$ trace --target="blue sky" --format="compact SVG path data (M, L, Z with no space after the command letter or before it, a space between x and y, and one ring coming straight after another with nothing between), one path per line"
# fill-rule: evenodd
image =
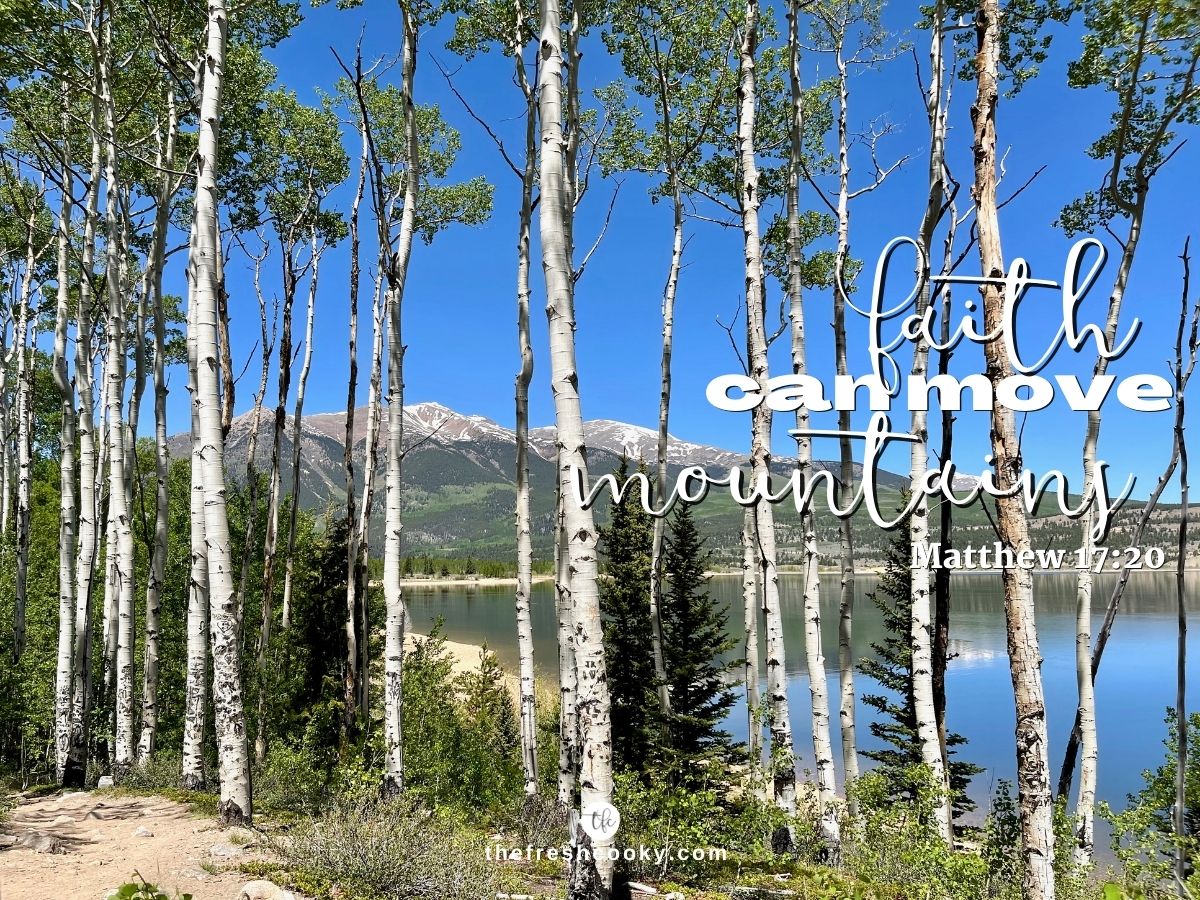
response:
M449 92L433 58L454 70L457 87L504 134L516 139L522 105L505 59L481 57L466 64L443 47L450 28L444 23L424 34L417 76L418 102L437 103L464 138L456 176L485 175L496 184L494 216L482 227L450 229L431 246L416 245L404 307L406 401L435 400L462 412L482 414L510 427L513 422L513 377L517 366L513 252L519 185L486 136ZM670 209L648 202L645 179L628 175L621 186L607 234L579 286L577 346L585 418L613 418L654 428L657 419L661 295L671 241ZM1023 92L999 107L999 134L1007 173L1000 193L1007 196L1043 165L1039 179L1001 213L1006 259L1025 257L1038 277L1058 279L1072 241L1052 225L1063 203L1098 184L1102 167L1085 156L1086 146L1107 127L1111 99L1104 91L1074 91L1065 86L1065 65L1080 47L1078 30L1057 28L1050 58ZM718 316L728 322L743 290L741 231L692 220L677 305L672 432L680 438L739 450L748 446L748 415L717 411L706 402L703 388L712 377L739 369ZM866 263L859 295L865 295L877 253L894 235L915 233L924 200L926 125L911 54L905 53L879 70L861 73L851 82L852 128L886 115L897 131L882 147L883 160L911 153L912 162L852 208L852 253ZM1118 377L1144 372L1164 375L1178 320L1180 248L1193 222L1196 148L1188 143L1156 182L1124 315L1143 318L1143 331L1131 350L1109 370ZM307 9L296 32L270 55L282 82L310 102L340 74L329 46L348 56L361 32L366 58L397 52L400 23L395 3L368 0L359 10ZM313 370L306 401L307 412L344 408L347 258L345 246L326 254L321 276ZM1110 463L1117 486L1129 472L1139 477L1135 495L1146 495L1169 453L1171 415L1128 412L1109 399L1099 455ZM1085 416L1057 404L1028 418L1025 435L1026 465L1038 472L1059 467L1077 479ZM246 260L234 254L227 273L235 354L239 368L258 339L257 308ZM544 296L535 242L533 314L536 374L530 407L533 425L554 421L547 372ZM965 208L970 181L970 83L958 82L953 100L950 157ZM833 374L830 295L813 291L806 298L811 371L824 378ZM983 415L962 414L954 458L961 472L979 472L988 447ZM576 240L582 249L591 244L617 184L596 178L579 217ZM586 48L581 82L586 97L621 74L595 37ZM1051 334L1059 322L1057 294L1045 292L1026 303L1021 335ZM884 17L897 36L915 41L919 57L927 59L926 38L913 29L918 5L895 2ZM850 315L851 372L867 373L865 322ZM172 372L171 427L182 431L188 421L183 372ZM1046 373L1089 373L1095 357L1061 350ZM963 344L953 368L960 375L982 370L981 348ZM360 376L363 403L369 350L368 288L363 299ZM1098 289L1083 305L1082 321L1100 321L1108 293ZM772 374L790 371L786 338L771 350ZM774 449L789 452L788 415L778 415ZM238 412L250 408L255 364L238 390ZM805 65L811 78L830 65L812 56ZM975 274L979 264L973 252L961 271ZM770 285L769 310L778 307L778 285ZM802 201L813 209L821 203L809 188ZM833 457L837 448L829 441L817 455ZM887 465L900 471L907 463L897 455ZM1099 283L1111 284L1112 262ZM904 422L908 414L899 407L893 421ZM959 289L959 305L974 292ZM337 197L347 207L349 186Z

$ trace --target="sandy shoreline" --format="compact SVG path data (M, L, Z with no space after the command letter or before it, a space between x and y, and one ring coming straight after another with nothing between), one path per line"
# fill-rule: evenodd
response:
M456 578L450 577L442 578L436 577L406 577L401 579L401 587L436 587L443 586L447 587L500 586L515 586L517 582L517 577L466 577ZM553 580L553 576L548 574L532 575L532 583L541 583Z
M444 578L433 577L429 578L402 578L402 587L438 588L465 587L491 587L514 586L518 583L516 577ZM970 576L1001 575L1002 569L957 569L952 574ZM1074 574L1078 571L1073 566L1060 569L1031 569L1033 575L1051 575ZM741 577L740 570L706 571L705 577ZM855 569L855 576L876 577L883 573L881 568ZM1174 574L1174 566L1165 566L1160 569L1147 569L1133 570L1135 574L1140 571L1163 574ZM547 574L533 575L532 582L536 584L552 582L554 576ZM799 569L780 569L779 575L796 576L804 574ZM820 575L840 575L840 570L835 568L821 568ZM1189 566L1184 570L1189 573L1200 572L1200 567ZM1116 575L1121 573L1107 569L1103 575Z

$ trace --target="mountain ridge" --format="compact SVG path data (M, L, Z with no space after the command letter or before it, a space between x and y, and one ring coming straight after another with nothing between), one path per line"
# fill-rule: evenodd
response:
M405 405L404 474L405 542L410 551L511 555L513 506L515 501L515 432L484 416L460 413L436 401ZM344 460L346 413L339 411L304 414L301 423L300 507L319 510L340 502L345 490ZM657 431L641 426L603 418L584 422L590 474L596 476L616 471L623 458L650 463L657 457ZM546 552L553 543L553 499L556 479L554 426L530 429L530 476L534 538L538 552ZM671 437L668 446L668 471L672 477L684 466L701 466L712 475L726 476L730 467L748 464L747 454ZM704 504L697 514L706 522L715 550L731 550L740 543L741 510L727 499ZM226 443L226 465L234 479L244 481L254 420L253 409L234 418ZM275 410L261 410L254 468L261 474L269 471ZM361 487L366 454L367 408L356 408L352 437L356 476ZM287 415L281 442L280 463L285 493L290 489L293 417ZM184 457L190 450L189 434L172 435L167 444L173 456ZM907 479L885 471L879 477L886 490L898 491ZM793 458L775 457L772 468L783 477L795 467ZM379 447L386 441L386 410L382 410ZM375 485L382 487L383 455L381 451ZM596 506L599 521L607 521L607 503ZM837 463L817 460L816 468L834 470ZM373 542L383 532L373 527Z

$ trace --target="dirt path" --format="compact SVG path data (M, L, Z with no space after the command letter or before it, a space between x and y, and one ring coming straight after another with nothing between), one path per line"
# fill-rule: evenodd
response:
M180 804L160 797L116 796L105 793L75 792L28 801L13 809L0 831L0 900L103 900L119 885L132 879L135 871L167 892L191 893L195 900L237 900L242 887L251 877L229 869L257 853L251 832L218 828L211 820L199 817Z

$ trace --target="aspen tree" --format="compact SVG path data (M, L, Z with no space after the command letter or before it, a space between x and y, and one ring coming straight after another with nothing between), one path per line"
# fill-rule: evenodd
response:
M1179 146L1172 132L1179 122L1192 120L1200 107L1197 73L1200 49L1194 42L1186 43L1188 24L1155 8L1103 0L1083 6L1090 38L1082 54L1068 69L1068 84L1075 88L1102 87L1114 95L1113 127L1089 148L1088 155L1104 161L1107 170L1100 188L1088 192L1064 209L1057 222L1069 236L1103 227L1111 232L1113 220L1124 220L1124 234L1119 240L1120 255L1109 295L1104 330L1106 353L1116 346L1123 302L1143 232L1146 207L1154 180ZM1059 796L1069 795L1076 756L1080 752L1080 780L1076 808L1076 863L1089 863L1094 853L1094 819L1099 755L1093 682L1123 587L1119 584L1110 601L1103 626L1093 651L1091 626L1094 574L1090 566L1079 567L1076 578L1076 671L1079 702L1058 783ZM1085 496L1095 483L1102 410L1089 410L1081 451ZM1085 558L1093 558L1095 513L1090 507L1081 518L1081 545ZM1099 352L1093 368L1095 377L1105 376L1110 356Z
M911 617L913 705L922 760L940 791L934 802L935 823L942 839L949 845L954 841L949 789L949 776L943 736L935 703L930 569L915 564L911 571ZM935 4L931 26L931 76L926 95L926 109L930 139L927 200L917 237L919 247L918 276L920 283L916 314L924 315L932 300L930 261L934 232L945 213L945 144L947 113L943 98L945 68L943 54L945 3ZM911 413L910 433L917 437L910 449L910 489L918 501L909 520L910 541L913 547L928 545L930 538L928 497L921 488L928 468L928 412L914 409ZM913 378L925 378L928 370L929 344L919 337L914 346L911 374Z
M248 823L252 815L250 785L236 621L236 595L232 572L225 485L218 330L219 254L216 182L219 132L226 46L229 23L225 0L209 0L207 45L200 111L195 210L189 265L195 308L197 390L195 397L203 486L203 519L208 558L208 585L213 666L213 694L220 784L219 817L226 824Z
M68 87L65 82L62 86L62 130L60 152L60 204L57 227L57 282L52 373L61 400L60 455L59 474L60 494L58 586L59 618L55 689L55 778L60 784L64 782L70 745L76 605L75 584L75 541L77 510L76 479L76 434L74 412L75 384L68 371L67 354L70 298L69 294L72 215L74 175L69 154L70 98Z
M801 514L801 523L804 545L804 574L803 597L805 652L811 699L811 728L823 838L834 847L840 839L836 808L836 779L830 729L829 697L821 629L819 562L814 511L810 507ZM793 374L804 375L808 370L803 292L804 286L800 199L800 183L803 167L804 137L804 103L800 65L799 5L792 1L788 8L788 60L790 96L789 151L786 206L788 263L787 282L791 336L791 357ZM810 419L807 407L799 406L796 412L797 467L806 480L812 476L812 438L808 434Z
M578 55L571 51L569 67L564 68L562 14L557 0L539 0L541 56L538 83L541 148L540 169L540 234L547 295L546 309L549 324L551 383L555 408L559 492L569 580L565 586L573 624L578 723L580 738L580 804L585 809L595 803L611 802L613 786L611 716L599 606L597 544L598 536L591 511L570 500L572 473L577 470L587 480L587 467L575 355L574 274L571 237L576 189L570 135L564 132L564 115L571 120L572 84L577 77ZM607 857L611 838L596 840L590 859L573 859L569 892L572 897L607 897L613 885L613 861ZM577 840L589 841L580 829ZM564 104L563 83L568 85Z
M1020 849L1023 866L1023 894L1026 900L1051 900L1055 897L1053 807L1050 789L1045 704L1033 600L1032 572L1015 566L1002 571L1009 656L1016 717L1017 780L1021 828ZM1002 15L999 0L979 0L975 10L976 52L974 62L976 93L972 107L974 178L971 194L976 206L980 271L988 278L1001 278L1005 272L996 196L998 164L997 139ZM991 412L991 442L998 487L1003 491L1015 483L1021 469L1019 439L1012 410L994 401ZM1031 551L1027 513L1020 497L998 496L996 522L1000 540L1015 553ZM1002 333L1004 297L1000 284L992 280L981 287L985 333ZM1006 339L997 339L984 345L987 374L993 385L1012 374Z
M738 94L737 143L740 162L740 199L745 265L746 305L746 349L749 374L765 393L768 377L763 261L759 218L760 198L755 139L756 93L756 62L759 34L759 4L754 0L747 0L738 55ZM757 559L763 591L766 627L768 721L771 737L773 800L788 817L796 813L796 770L786 680L786 653L781 613L774 514L771 504L762 499L753 507L758 538ZM771 456L770 439L772 412L766 404L759 404L751 415L751 452L752 476L756 480L769 478Z
M533 37L532 10L526 0L492 2L464 4L455 22L455 36L447 45L469 59L493 43L500 46L513 65L514 82L520 92L523 105L523 156L513 157L497 134L484 125L508 168L520 181L516 247L517 259L515 289L519 367L515 382L515 499L517 578L514 602L518 647L519 688L518 699L524 787L526 795L538 794L537 724L533 636L531 613L533 550L529 474L529 388L534 374L534 357L529 320L530 282L530 239L537 169L537 98L527 71L525 52ZM450 75L443 70L452 90L476 120L482 122L450 80Z

